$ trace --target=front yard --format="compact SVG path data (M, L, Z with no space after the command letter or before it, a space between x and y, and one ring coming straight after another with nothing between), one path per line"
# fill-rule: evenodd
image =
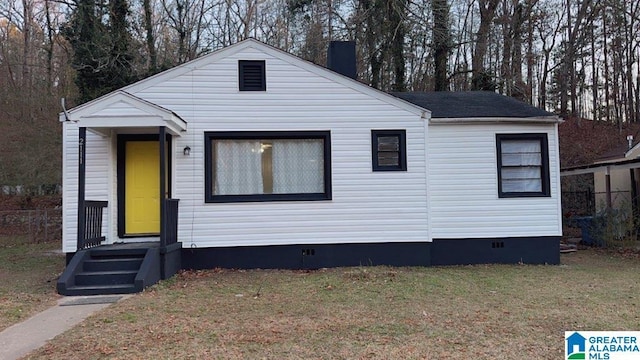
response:
M595 250L582 250L577 253L562 255L562 266L495 265L419 268L363 267L330 269L313 271L239 270L220 270L184 272L106 310L59 337L29 357L35 359L216 359L243 359L247 358L290 359L508 359L525 358L558 359L564 355L564 330L640 330L640 260L637 254L626 256Z
M13 324L24 320L38 312L56 304L57 295L55 289L56 280L64 268L64 256L60 251L60 241L36 243L27 236L6 236L0 235L0 331Z

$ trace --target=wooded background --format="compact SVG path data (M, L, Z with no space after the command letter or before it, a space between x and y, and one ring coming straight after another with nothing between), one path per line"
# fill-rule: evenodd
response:
M249 37L254 38L324 66L329 40L356 40L359 80L384 91L494 90L572 119L591 119L621 128L640 119L640 0L304 0L0 0L0 185L36 186L61 183L60 126L56 115L61 111L60 99L65 97L69 108L135 81Z

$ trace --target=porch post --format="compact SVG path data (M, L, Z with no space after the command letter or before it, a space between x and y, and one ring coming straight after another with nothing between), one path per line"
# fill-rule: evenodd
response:
M78 205L77 228L77 250L80 250L84 246L83 242L85 237L85 211L84 207L85 201L85 196L86 156L85 148L86 146L86 127L79 127L79 140L78 144L79 148L78 163Z
M636 185L635 170L635 169L631 168L633 169L629 169L630 174L631 190L631 199L632 213L634 216L637 212L637 206L638 194Z
M161 247L166 247L166 203L165 199L166 187L166 153L165 149L166 137L166 128L163 126L159 126L159 139L160 177L160 181L159 185L160 191L160 243Z
M606 189L605 187L606 195L606 202L607 210L611 210L612 206L611 184L610 172L610 169L607 165L605 173L605 183Z

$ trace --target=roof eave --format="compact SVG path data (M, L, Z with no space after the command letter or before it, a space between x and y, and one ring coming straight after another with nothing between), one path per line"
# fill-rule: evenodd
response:
M431 118L429 122L435 125L440 124L445 124L449 125L456 124L464 125L471 124L490 124L501 123L520 124L527 123L558 124L563 122L563 120L557 116L528 117L467 117L459 118L460 117L453 118Z
M607 173L613 170L623 170L640 168L640 159L632 159L628 160L606 163L600 163L578 166L561 169L561 176L570 176L575 175L590 174L599 172L603 172Z

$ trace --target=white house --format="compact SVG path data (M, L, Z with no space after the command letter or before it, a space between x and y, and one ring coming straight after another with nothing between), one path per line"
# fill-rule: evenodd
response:
M69 263L57 286L62 294L132 292L174 274L179 268L309 268L362 265L427 265L501 262L558 263L561 225L557 116L490 92L385 94L353 79L355 64L329 60L330 66L348 77L251 39L220 50L141 81L60 114L63 125L63 248ZM348 43L333 43L330 60L354 53Z

